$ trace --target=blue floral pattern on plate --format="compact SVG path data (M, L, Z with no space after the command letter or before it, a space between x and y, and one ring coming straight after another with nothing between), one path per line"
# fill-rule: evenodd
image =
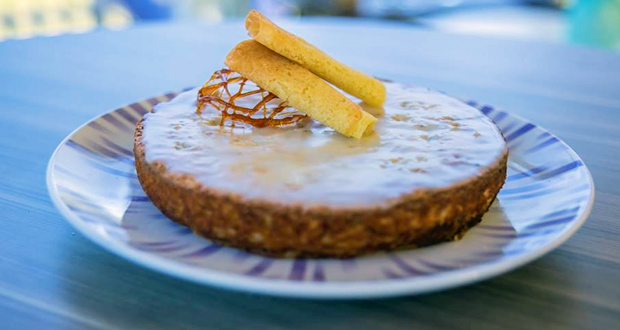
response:
M170 93L117 109L90 121L69 135L59 146L49 162L47 177L48 189L55 204L76 228L95 242L130 260L159 271L197 282L228 288L282 296L316 298L362 298L395 296L433 291L474 282L506 272L545 254L569 238L587 218L593 203L594 189L590 174L585 165L570 147L545 130L519 117L486 105L468 102L495 121L505 136L510 150L507 180L497 199L480 224L471 229L462 240L418 249L381 253L344 260L332 259L275 259L217 245L193 234L191 230L167 219L146 197L136 177L132 149L135 123L157 103L174 97L177 93Z

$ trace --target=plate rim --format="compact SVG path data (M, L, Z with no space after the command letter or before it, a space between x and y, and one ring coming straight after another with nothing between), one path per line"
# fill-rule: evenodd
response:
M95 116L75 129L62 140L51 155L46 168L46 186L53 204L75 229L90 240L109 252L148 269L198 284L241 292L248 292L288 298L321 299L355 299L386 298L434 292L474 283L506 273L542 257L566 242L585 222L593 208L595 196L595 185L590 171L579 155L564 141L548 130L519 115L503 110L509 115L527 123L532 123L558 140L576 160L582 161L590 187L590 196L585 207L572 226L568 227L555 239L531 252L511 258L509 262L496 262L458 269L445 273L438 273L428 277L356 281L352 282L325 282L321 283L252 277L210 269L197 272L194 267L180 263L145 252L129 248L96 234L79 219L60 198L54 178L53 171L58 152L74 135L92 122L129 105L166 95L166 92L156 96L125 105ZM483 103L477 103L491 108L497 111L497 108Z

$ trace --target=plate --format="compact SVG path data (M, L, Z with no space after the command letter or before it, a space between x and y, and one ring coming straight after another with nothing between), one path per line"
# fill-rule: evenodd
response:
M93 119L70 134L58 147L52 156L47 169L47 185L53 202L64 216L83 234L100 245L125 258L155 270L199 283L237 290L280 296L329 299L385 297L423 293L463 285L496 276L525 264L547 253L569 238L585 221L593 205L594 187L590 173L582 161L570 147L546 130L522 118L486 105L468 102L495 121L505 136L510 152L506 183L481 223L473 228L460 240L418 249L379 253L350 259L276 259L247 253L240 250L220 246L193 234L191 230L167 219L146 197L136 177L132 150L134 124L157 103L171 99L178 93L169 93L120 108Z

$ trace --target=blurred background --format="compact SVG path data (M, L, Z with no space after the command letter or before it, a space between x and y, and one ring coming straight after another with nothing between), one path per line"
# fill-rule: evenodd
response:
M82 33L96 29L121 29L146 22L181 21L195 21L215 23L231 17L243 17L250 8L258 9L269 16L343 16L395 21L421 28L462 34L485 35L536 40L547 42L582 44L620 52L620 0L304 0L0 0L0 40L21 39L70 33Z

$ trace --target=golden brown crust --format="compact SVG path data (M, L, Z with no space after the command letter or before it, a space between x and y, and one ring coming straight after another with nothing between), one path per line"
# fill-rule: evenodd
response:
M334 88L302 66L279 55L255 41L247 40L240 43L227 55L225 62L229 67L255 83L264 89L273 93L293 107L346 136L359 139L365 134L372 132L376 118L362 110L362 108Z
M386 96L385 86L378 80L374 78L337 61L303 39L286 31L275 24L258 11L252 10L247 15L245 25L250 36L273 51L289 59L298 63L320 77L332 83L346 92L359 98L371 106L380 107L385 102Z
M144 190L154 204L171 219L218 243L272 256L285 257L349 257L372 252L410 246L422 246L459 238L469 228L479 222L482 215L487 211L503 184L506 176L507 151L490 167L484 170L482 174L448 188L419 190L395 200L389 205L379 207L338 209L323 207L304 208L298 205L288 205L259 200L247 200L240 196L223 193L200 184L191 175L182 175L169 172L161 162L147 162L142 138L142 122L138 122L136 129L134 143L135 162L138 176Z

